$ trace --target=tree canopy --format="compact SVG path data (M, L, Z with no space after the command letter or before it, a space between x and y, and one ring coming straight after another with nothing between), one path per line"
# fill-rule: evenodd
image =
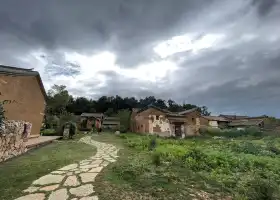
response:
M71 113L78 115L85 112L92 112L105 113L109 116L117 113L122 110L130 110L133 108L143 108L151 104L158 107L163 109L167 109L173 112L177 112L193 108L197 108L201 111L202 115L211 115L206 106L199 107L199 106L192 104L179 104L170 98L167 102L163 99L159 99L153 96L137 99L134 97L130 97L110 96L103 96L96 100L90 99L83 97L79 97L75 98L68 93L66 86L62 85L55 85L48 91L47 106L47 114L54 115L61 115L66 112Z

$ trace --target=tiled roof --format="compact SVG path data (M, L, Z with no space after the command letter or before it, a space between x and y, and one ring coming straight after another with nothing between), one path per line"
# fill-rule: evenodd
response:
M208 120L216 121L225 122L229 122L230 120L223 117L217 116L201 116L204 118Z
M151 104L152 105L149 105L142 109L138 111L138 113L142 112L148 109L149 108L153 108L160 111L164 113L168 116L177 117L185 117L185 114L192 113L192 112L197 110L197 108L195 108L187 110L180 112L172 112L166 109L162 109Z
M42 81L40 76L39 72L35 71L32 70L34 69L27 69L15 67L0 65L0 74L2 74L12 76L34 76L36 77L40 87L40 89L45 98L45 100L47 99L47 95Z
M257 126L263 122L263 120L249 120L243 119L245 120L234 120L229 123L229 126L233 126L231 127L238 126Z
M232 120L242 119L246 119L250 117L249 116L245 116L231 115L220 115L218 116L222 117Z
M193 108L191 109L179 112L178 114L183 115L196 111L198 108Z

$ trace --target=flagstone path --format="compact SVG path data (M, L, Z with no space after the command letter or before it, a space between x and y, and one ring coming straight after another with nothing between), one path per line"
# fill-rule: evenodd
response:
M110 163L116 161L117 155L119 149L112 145L95 141L89 136L87 136L80 139L80 142L83 142L87 144L96 146L98 152L93 156L85 160L80 161L80 162L68 165L62 168L52 172L36 180L32 183L30 187L23 191L25 195L16 199L17 200L98 200L98 198L95 194L94 187L95 178L98 174L105 167Z

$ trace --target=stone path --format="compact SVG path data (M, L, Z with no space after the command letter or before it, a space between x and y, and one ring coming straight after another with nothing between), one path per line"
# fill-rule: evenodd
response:
M105 167L110 163L116 161L118 150L114 145L108 144L95 141L89 136L87 136L79 140L89 145L93 145L97 147L97 153L93 156L85 160L80 161L80 162L68 165L62 168L52 172L34 181L30 187L23 191L25 195L16 199L17 200L98 200L98 198L95 194L94 187L95 178L98 174Z

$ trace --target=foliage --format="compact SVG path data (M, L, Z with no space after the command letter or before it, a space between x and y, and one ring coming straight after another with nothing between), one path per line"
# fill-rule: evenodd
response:
M144 136L128 134L118 136L130 147L138 152L134 155L145 154L146 157L135 156L127 163L117 165L114 169L120 179L139 185L143 185L147 184L144 180L156 178L157 182L153 184L153 187L159 187L160 180L164 179L166 173L168 176L168 185L173 184L179 181L182 184L191 180L188 177L196 177L196 186L200 189L207 185L213 189L219 187L218 191L223 191L228 192L237 199L280 199L279 191L280 179L280 158L279 156L280 138L265 137L261 138L253 136L255 132L251 130L246 130L245 133L251 137L237 137L234 134L234 139L229 139L225 138L221 140L217 139L195 138L183 140L165 139L158 138L156 148L149 153L149 147L152 136ZM125 172L134 174L123 179ZM183 174L178 175L178 171L182 171ZM152 167L156 167L156 172ZM220 130L219 134L224 132ZM186 179L182 178L187 175ZM165 170L161 171L164 167Z
M155 151L154 153L153 151L152 158L152 163L157 166L159 166L161 163L161 156L159 152Z
M46 119L45 125L47 129L57 129L59 125L59 117L58 117L54 115L46 115L45 119Z
M245 128L244 130L230 129L224 129L222 130L218 128L214 128L208 127L207 128L203 127L204 128L200 128L200 134L204 136L217 136L234 138L244 136L261 136L264 134L257 128L253 127Z
M53 85L51 89L48 91L47 100L47 104L46 113L50 114L51 115L56 115L60 116L62 114L66 112L66 108L69 103L70 99L70 96L67 90L66 91L66 86L60 85Z
M58 135L55 129L45 129L41 131L41 134L44 136L53 136Z
M108 116L115 115L121 110L130 110L133 108L143 108L149 105L153 104L153 105L163 109L167 109L171 111L182 111L186 109L197 108L201 111L203 115L210 114L205 106L200 107L195 105L189 104L178 104L174 101L170 99L166 103L166 101L162 99L158 99L153 96L142 98L138 100L133 97L127 97L123 98L117 95L115 96L103 96L96 100L88 99L84 97L80 97L74 98L68 93L66 86L62 85L53 85L51 89L48 91L47 106L46 113L49 115L57 115L58 117L65 112L75 113L75 115L79 115L85 112L89 113L94 112L102 113L106 113Z
M56 130L56 131L59 135L63 135L63 127L65 124L65 123L69 122L73 124L76 124L76 120L77 120L75 116L73 114L69 113L62 113L64 114L60 116L58 126Z
M118 111L117 115L115 115L119 118L121 126L120 128L120 132L124 133L128 131L130 127L130 114L131 114L130 110L126 109L127 110L122 110Z
M5 111L2 103L0 101L0 128L1 128L3 121L5 118Z

